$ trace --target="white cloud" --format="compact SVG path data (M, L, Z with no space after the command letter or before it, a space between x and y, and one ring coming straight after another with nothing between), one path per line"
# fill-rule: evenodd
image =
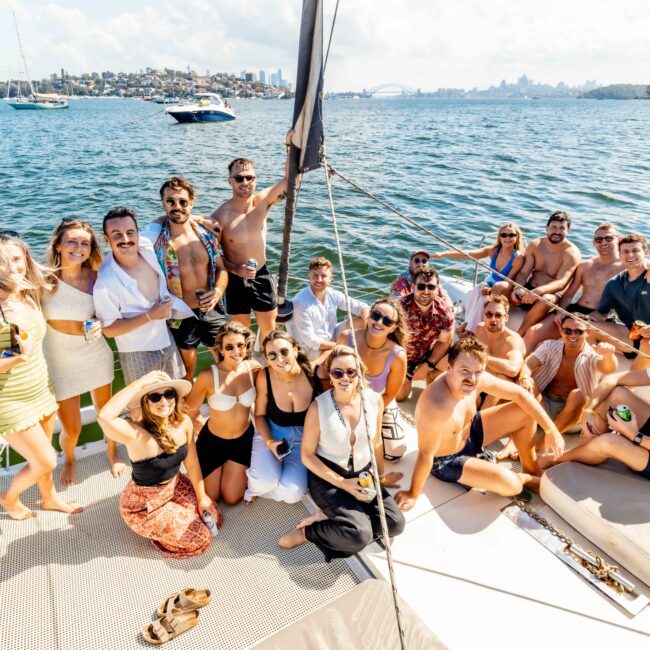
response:
M429 90L442 86L482 87L525 74L537 81L579 83L590 77L602 82L646 82L650 43L646 33L650 20L650 5L640 0L544 0L537 2L495 0L341 0L327 75L327 86L335 90L368 87L391 81ZM237 72L243 69L282 69L286 78L295 75L301 1L257 0L240 3L229 0L119 0L113 6L82 0L0 0L0 15L16 10L32 75L38 79L62 67L72 73L107 70L135 70L149 66ZM4 76L16 55L11 21L0 19L0 78ZM327 28L335 2L326 0Z

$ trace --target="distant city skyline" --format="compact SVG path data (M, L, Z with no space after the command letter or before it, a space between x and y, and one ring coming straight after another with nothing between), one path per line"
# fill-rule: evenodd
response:
M581 86L589 79L597 79L600 85L615 83L647 83L650 42L646 33L650 18L650 5L634 0L602 0L596 4L587 0L547 0L543 5L502 0L359 0L340 4L326 78L327 91L361 90L392 81L431 92L439 88L486 88L504 79L514 81L524 73L541 84ZM49 76L53 69L64 68L71 73L138 70L145 67L208 70L238 74L245 70L267 80L280 69L286 82L294 83L301 3L282 0L257 0L245 4L219 0L114 0L109 4L78 0L0 0L0 79L16 75L22 68L10 12L16 11L31 77L38 79ZM325 26L328 31L335 0L326 1Z

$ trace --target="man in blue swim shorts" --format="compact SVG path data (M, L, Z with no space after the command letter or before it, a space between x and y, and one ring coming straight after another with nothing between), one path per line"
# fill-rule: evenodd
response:
M532 395L519 386L485 372L487 357L487 347L472 336L456 341L448 353L448 369L423 391L416 408L416 425L418 433L418 454L409 490L397 492L396 499L402 510L409 510L414 506L430 473L442 481L457 483L511 497L520 495L525 487L538 489L540 472L535 451L535 431L538 423L545 431L545 450L558 457L564 450L564 441L552 421ZM511 436L518 450L522 465L522 472L516 473L509 469L478 457L486 446L506 435ZM477 398L481 391L508 402L477 412L476 408Z

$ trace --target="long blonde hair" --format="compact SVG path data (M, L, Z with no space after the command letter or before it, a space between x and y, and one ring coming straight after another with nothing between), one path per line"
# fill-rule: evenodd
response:
M182 400L175 391L174 409L171 415L163 418L157 416L151 411L146 393L141 399L142 417L142 426L156 441L166 454L173 454L177 450L179 446L171 435L171 431L174 425L178 425L183 422L185 409Z
M24 297L29 298L39 305L43 291L51 290L51 270L37 263L33 258L27 245L20 238L3 236L0 240L0 293L11 294L17 291ZM14 246L20 249L24 255L26 270L25 277L18 281L10 279L9 268L9 258L8 251L10 246Z
M502 244L500 240L500 236L502 232L505 228L511 228L515 231L517 235L514 246L515 250L519 251L523 251L524 247L524 237L522 232L518 225L512 222L510 222L501 225L497 231L495 244L497 248L501 248Z
M46 262L53 270L53 282L54 286L53 293L56 289L61 273L60 261L61 263L60 253L55 249L61 244L64 234L70 230L75 229L79 229L84 231L90 235L91 252L89 258L81 265L96 273L102 261L102 253L94 231L92 227L88 222L80 220L63 219L54 230L46 250Z

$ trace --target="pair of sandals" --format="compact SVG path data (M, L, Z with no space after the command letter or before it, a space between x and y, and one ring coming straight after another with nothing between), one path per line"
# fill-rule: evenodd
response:
M189 588L170 595L157 608L157 620L144 626L142 630L142 637L148 644L157 645L165 643L198 625L199 614L198 610L208 604L211 599L211 591L206 589L198 590Z

